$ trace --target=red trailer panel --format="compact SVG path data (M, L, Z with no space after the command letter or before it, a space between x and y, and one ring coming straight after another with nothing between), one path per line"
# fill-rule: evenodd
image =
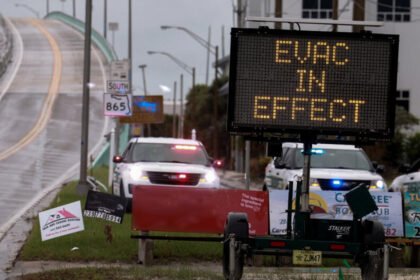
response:
M229 212L247 212L251 235L263 236L268 234L268 193L260 191L232 190L224 189L208 189L189 187L138 186L133 189L132 224L132 230L139 231L187 232L200 233L223 233L226 217Z

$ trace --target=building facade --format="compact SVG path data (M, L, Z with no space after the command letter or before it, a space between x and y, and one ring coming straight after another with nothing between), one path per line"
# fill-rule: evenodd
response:
M420 118L420 84L419 80L420 64L420 1L416 0L281 0L249 0L245 2L246 8L246 16L270 17L274 17L276 5L280 3L282 7L282 18L300 18L333 19L335 11L337 20L352 20L356 9L360 12L366 21L380 21L384 23L382 27L365 28L375 33L392 34L396 34L400 35L397 89L396 95L397 105L401 106L415 116ZM318 25L300 24L300 30L333 31L332 25ZM259 23L246 21L243 26L254 28L264 25L274 29L274 23ZM336 31L345 32L352 32L352 27L346 26L338 26ZM282 29L291 29L290 25L286 23L282 23ZM298 29L295 25L293 29Z

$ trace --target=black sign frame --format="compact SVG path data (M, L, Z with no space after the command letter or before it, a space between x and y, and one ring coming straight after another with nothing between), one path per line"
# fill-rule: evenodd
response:
M395 105L397 76L399 35L375 34L368 32L355 33L335 32L304 31L282 30L263 28L256 29L242 28L232 28L231 33L230 71L229 82L228 112L227 127L229 133L245 135L262 135L266 133L290 134L289 133L335 136L352 136L374 140L388 139L393 136L395 123ZM389 50L390 56L388 59L388 83L386 100L387 108L382 108L386 110L386 126L382 129L372 129L371 127L362 129L358 127L341 127L339 128L318 126L309 124L306 126L297 126L293 124L287 125L264 125L253 123L246 123L235 120L235 110L237 110L235 103L237 98L241 93L237 91L238 79L238 51L241 46L238 43L240 36L255 36L263 38L272 37L280 39L284 37L292 37L304 39L313 39L324 38L341 40L345 42L358 40L366 43L373 42L382 42L389 45Z

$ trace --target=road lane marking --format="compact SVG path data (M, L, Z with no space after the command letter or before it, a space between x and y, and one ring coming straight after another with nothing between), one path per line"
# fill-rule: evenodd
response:
M59 91L60 81L61 83L62 67L62 56L58 44L54 38L41 23L41 21L33 19L29 21L33 25L44 35L49 43L53 53L53 69L52 76L49 87L47 96L37 121L33 128L23 137L15 144L11 147L0 153L0 160L4 160L18 151L23 148L34 140L41 132L45 127L51 115L54 103Z

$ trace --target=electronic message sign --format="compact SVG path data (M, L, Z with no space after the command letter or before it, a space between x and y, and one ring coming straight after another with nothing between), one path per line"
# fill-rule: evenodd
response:
M388 138L392 135L394 127L397 62L399 36L395 35L364 33L346 33L273 30L264 29L231 29L231 54L229 91L228 131L237 133L274 132L306 132L325 135L351 135L375 138Z

